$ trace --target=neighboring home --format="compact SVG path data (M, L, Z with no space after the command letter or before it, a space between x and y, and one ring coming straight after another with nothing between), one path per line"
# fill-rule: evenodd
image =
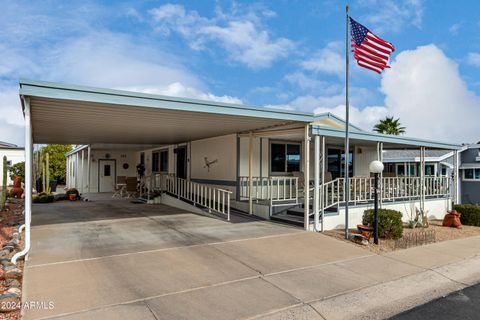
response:
M24 149L13 144L0 141L0 187L1 189L1 184L3 180L3 157L6 156L7 158L7 185L10 185L14 182L10 178L10 167L15 164L20 162L25 161L25 154Z
M81 86L25 80L20 82L20 94L26 121L26 151L32 143L56 143L81 145L67 155L67 186L76 188L85 194L96 192L114 193L136 189L138 178L143 191L156 191L144 194L151 203L159 202L200 212L210 211L223 217L241 211L267 219L274 219L296 224L310 230L343 228L346 222L345 205L347 194L350 200L349 227L361 223L364 209L373 207L374 188L368 165L372 160L381 159L382 150L410 149L423 154L425 150L459 150L461 145L408 137L372 133L350 125L351 144L349 165L350 187L346 193L343 176L345 159L344 151L345 121L328 113L317 115L299 112L266 108L254 108L241 105ZM416 207L428 210L431 215L441 219L452 203L450 191L453 186L449 178L422 175L418 177L383 177L381 199L382 207L400 210L405 220L410 219ZM139 164L145 168L144 178L137 176ZM32 164L31 155L27 152L27 168ZM26 213L30 211L27 197Z
M384 150L382 160L385 166L383 174L385 176L399 177L406 176L412 176L416 177L420 176L420 166L421 156L419 150ZM425 176L450 177L453 171L453 151L445 150L425 150Z
M460 171L459 178L459 190L461 203L468 204L480 204L480 143L464 146L459 153L459 167Z

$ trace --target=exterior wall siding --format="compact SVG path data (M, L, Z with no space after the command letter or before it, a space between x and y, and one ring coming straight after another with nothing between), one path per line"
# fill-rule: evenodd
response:
M25 161L25 154L24 150L20 149L0 149L0 187L3 180L3 157L5 156L7 157L7 161L11 161L11 165L13 165L20 162ZM10 178L10 172L7 172L7 185L11 185L13 182Z

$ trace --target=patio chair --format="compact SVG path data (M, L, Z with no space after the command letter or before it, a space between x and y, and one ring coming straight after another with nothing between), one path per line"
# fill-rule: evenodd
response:
M138 185L137 178L135 177L126 177L126 189L127 197L133 198L134 196L135 198L138 192Z
M126 176L117 176L116 182L113 187L114 192L112 196L112 198L124 198L122 197L126 196Z

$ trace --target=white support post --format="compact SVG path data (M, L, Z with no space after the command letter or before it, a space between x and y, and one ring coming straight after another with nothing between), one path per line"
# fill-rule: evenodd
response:
M17 253L12 257L11 262L16 264L17 259L23 256L26 256L30 249L31 241L30 229L31 223L32 202L33 172L33 146L32 127L31 120L30 99L22 97L24 106L25 128L25 201L24 205L25 217L25 246L23 250Z
M314 142L314 201L313 205L314 215L314 225L315 231L318 231L319 221L319 200L320 178L320 136L315 135Z
M453 190L452 195L454 204L458 204L461 202L459 197L460 193L458 180L459 178L458 176L458 172L459 154L457 150L453 150L453 170L452 174L453 178Z
M75 164L76 165L75 174L75 186L74 186L78 191L79 187L78 183L79 179L79 157L78 152L75 153L76 157Z
M424 207L425 185L425 148L421 146L420 153L420 202L420 209L423 213Z
M87 163L87 192L90 193L91 191L90 183L91 177L90 178L91 172L91 147L89 144L87 151L87 158L88 156Z
M82 149L81 152L81 181L80 183L81 191L79 192L84 193L84 177L85 173L84 164L84 149Z
M250 132L249 137L249 214L253 215L253 134L254 133Z
M320 199L321 221L321 232L325 231L324 230L324 201L325 197L324 192L325 176L326 168L325 164L326 156L325 158L326 153L326 149L325 142L326 139L325 136L322 136L321 143L321 180Z
M308 124L305 125L304 142L304 226L305 230L309 230L309 214L310 210L309 207L310 205L309 196L310 186L309 188L310 181L309 170L310 144L309 129L310 125Z
M379 158L378 160L383 163L383 142L379 143ZM383 190L383 171L382 171L379 176L379 189L382 190ZM379 195L379 208L382 208L383 204L383 192L380 192Z

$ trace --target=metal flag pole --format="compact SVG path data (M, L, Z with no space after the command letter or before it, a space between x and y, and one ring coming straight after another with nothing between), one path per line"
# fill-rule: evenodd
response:
M345 239L349 238L348 230L349 228L349 200L350 196L349 173L349 49L349 17L348 13L349 9L349 5L347 3L346 8L346 66L346 115L345 138L345 164L344 175L345 175L344 182L344 188L345 210Z

